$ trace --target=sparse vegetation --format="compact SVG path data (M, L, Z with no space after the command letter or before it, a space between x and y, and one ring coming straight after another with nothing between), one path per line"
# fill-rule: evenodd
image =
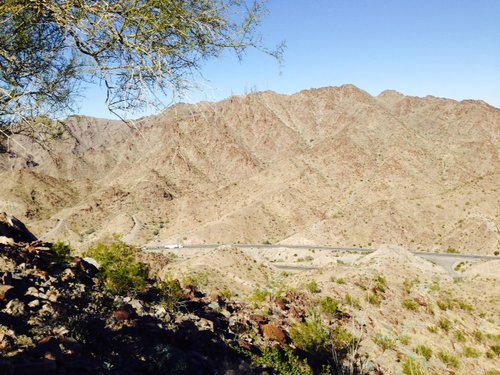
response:
M274 374L281 375L313 375L312 370L306 361L302 361L299 357L296 356L290 348L286 347L282 350L276 347L263 347L259 356L248 352L248 356L251 358L253 365L265 368L272 369Z
M315 280L313 280L308 283L307 282L306 286L305 286L307 290L311 293L315 294L320 292L319 286Z
M173 311L181 298L183 293L182 288L178 280L172 278L168 278L163 281L157 282L156 287L158 288L160 300L160 304L168 311Z
M129 292L142 291L146 286L146 281L148 274L148 267L144 264L140 263L135 260L135 254L137 250L133 247L123 242L116 237L108 238L91 247L86 251L85 256L94 258L100 265L100 275L110 293L119 294L124 294Z
M441 317L438 321L438 327L447 332L451 329L451 321L448 319L444 317Z
M324 351L327 347L330 340L330 336L328 332L318 320L312 320L293 325L290 331L290 336L293 343L299 348L307 352L316 353Z
M395 344L396 344L395 340L387 336L377 333L373 338L374 343L376 344L384 351L395 348Z
M403 363L402 370L403 374L408 375L426 375L426 373L423 369L421 364L415 359L411 357L406 357L405 361Z
M465 357L470 358L477 358L480 356L480 352L476 349L475 348L466 346L465 348L464 346L464 353Z
M440 350L437 354L437 356L441 362L454 368L459 368L460 366L460 362L458 358L454 355L449 352L444 350Z
M345 303L348 305L354 307L352 308L360 309L361 307L361 305L359 299L351 296L349 293L346 293L345 298Z
M68 260L73 250L69 244L61 241L56 241L52 246L52 250L56 253L58 262L64 262Z
M412 311L417 311L419 306L415 301L410 299L405 299L407 300L403 300L402 305L405 309Z
M328 297L319 300L319 304L321 312L328 315L333 316L339 313L340 311L339 306L339 302L336 300L328 296Z
M376 294L367 294L365 297L366 301L373 305L378 306L380 305L380 297Z
M375 287L374 287L376 291L383 293L386 291L387 283L386 285L386 280L383 276L379 275L378 274L375 278Z
M454 332L454 336L458 343L459 342L465 342L466 340L466 338L463 332L459 330L458 330Z
M432 356L432 349L427 346L423 345L418 345L415 349L415 353L423 357L428 361Z

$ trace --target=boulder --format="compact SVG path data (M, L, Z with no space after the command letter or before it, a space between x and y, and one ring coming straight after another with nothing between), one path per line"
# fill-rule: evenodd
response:
M18 243L28 243L38 240L26 227L22 222L13 216L3 212L0 215L0 237L4 237L9 238Z

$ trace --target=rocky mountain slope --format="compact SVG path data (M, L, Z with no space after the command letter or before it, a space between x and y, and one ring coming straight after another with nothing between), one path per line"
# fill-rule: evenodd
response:
M348 246L376 247L384 243L398 244L413 249L445 250L451 248L466 253L492 254L500 248L500 191L500 110L479 101L456 101L432 97L407 97L391 90L373 97L352 85L303 91L291 96L266 92L231 98L218 103L178 104L159 115L138 120L128 126L115 121L78 117L68 119L69 132L63 141L52 145L51 154L21 138L11 145L10 153L0 155L0 207L28 222L46 240L63 239L84 245L109 233L120 233L130 243L141 244L174 241L220 243L256 242L315 243Z

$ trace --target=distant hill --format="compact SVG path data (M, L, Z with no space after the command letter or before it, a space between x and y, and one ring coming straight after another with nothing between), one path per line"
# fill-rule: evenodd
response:
M408 97L394 91L386 91L375 97L351 85L303 91L289 96L266 92L231 98L217 103L177 104L159 115L144 118L129 126L117 121L75 117L68 120L70 131L63 142L54 145L50 154L23 139L10 152L0 155L0 210L16 215L47 240L62 239L83 245L109 233L121 233L128 242L139 244L175 241L214 243L265 242L309 243L371 247L386 243L397 244L414 249L457 250L466 253L491 254L500 248L500 110L480 101L457 101L432 97Z

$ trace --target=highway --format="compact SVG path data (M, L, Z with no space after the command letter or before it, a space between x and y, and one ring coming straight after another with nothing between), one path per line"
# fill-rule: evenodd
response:
M473 255L454 253L440 253L409 250L415 255L439 265L443 267L452 277L456 277L460 276L454 269L455 265L461 262L476 262L486 260L500 259L498 256ZM372 253L378 249L343 247L336 247L321 245L293 245L271 244L232 244L238 248L255 249L275 249L279 248L298 249L307 249L323 251L342 252L348 253L367 254ZM317 267L309 266L298 266L279 265L275 264L274 266L279 269L301 271L318 269ZM224 245L218 244L191 244L182 246L183 248L190 249L214 249ZM164 246L145 246L141 248L144 251L153 251L166 250Z

